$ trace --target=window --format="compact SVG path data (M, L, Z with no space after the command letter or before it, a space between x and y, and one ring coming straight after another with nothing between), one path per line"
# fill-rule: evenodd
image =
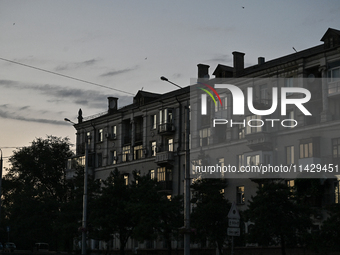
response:
M160 119L159 120L160 124L171 123L172 123L173 119L173 114L172 109L164 109L159 111L159 115Z
M300 144L300 156L301 160L303 158L309 158L313 157L313 143L311 142L307 143Z
M244 204L245 202L245 187L243 186L239 186L235 188L237 189L236 200L237 204Z
M122 161L125 162L129 161L130 147L131 146L124 146L122 149Z
M287 180L286 183L288 187L292 189L293 187L294 189L295 184L295 180Z
M218 166L222 167L220 168L223 169L224 165L224 158L218 158L217 161ZM221 174L221 177L224 177L224 172L222 170Z
M156 141L152 141L154 142L151 142L151 156L156 156L156 148L157 144L156 146Z
M97 167L102 167L102 153L98 153L97 156Z
M332 139L332 152L333 158L340 158L340 138L334 138L336 139Z
M151 115L151 129L156 129L157 127L157 115L155 114L153 115Z
M103 141L103 129L99 129L98 132L98 140L96 141L101 142Z
M129 183L129 175L128 174L124 174L124 180L126 187Z
M268 103L268 89L266 84L262 85L260 85L260 102L266 104Z
M294 87L294 78L292 77L288 77L290 78L285 78L285 82L284 87Z
M151 170L149 171L150 175L150 179L154 180L155 178L155 170Z
M286 149L286 164L288 165L293 164L295 163L294 156L294 146L287 146Z
M334 182L334 203L339 204L340 204L340 180L338 180Z
M237 161L239 171L241 168L242 165L243 167L244 163L244 155L242 154L238 155L237 156Z
M114 149L114 151L111 151L110 156L110 160L111 164L117 164L117 153Z
M336 82L340 80L340 67L335 67L337 68L333 68L328 71L328 82Z
M260 164L260 155L253 155L251 156L247 156L247 165L251 166L255 166Z
M143 146L141 145L137 146L134 146L134 160L141 159L143 154Z
M261 119L261 116L255 115L251 115L253 116L247 116L246 119L246 134L248 134L260 132L262 131L262 126L263 128L264 123Z
M211 128L204 128L206 129L202 129L199 131L200 139L200 146L204 146L209 145L210 129Z
M300 150L299 155L300 159L307 158L318 157L320 153L320 149L319 147L320 141L319 137L313 137L315 138L304 139L300 141Z
M115 139L117 135L117 126L115 125L111 127L111 135L113 139Z
M167 140L168 146L168 150L169 152L173 152L173 148L174 150L173 145L173 139L171 138Z
M166 181L166 168L164 167L160 167L162 168L158 168L157 175L157 180L158 182L162 181Z

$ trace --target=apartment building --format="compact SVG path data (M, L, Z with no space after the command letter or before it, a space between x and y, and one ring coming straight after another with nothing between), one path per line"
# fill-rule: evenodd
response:
M210 78L208 65L198 64L198 76L193 85L164 94L158 94L139 90L130 105L118 108L118 98L108 97L108 108L107 112L84 118L81 109L78 114L76 145L76 158L70 159L66 173L67 178L73 178L72 160L84 161L85 143L88 142L90 173L97 179L106 179L111 171L116 168L127 177L125 182L129 182L134 170L139 170L142 175L150 173L151 178L157 178L164 191L169 197L183 194L185 163L186 122L190 119L190 168L193 174L195 167L204 162L214 166L234 166L239 170L241 166L256 165L288 166L293 165L304 168L313 164L328 168L316 175L310 175L309 178L318 178L325 191L322 196L306 198L310 200L310 205L319 208L330 203L340 203L339 179L340 169L334 169L340 161L340 30L329 28L323 36L320 45L268 61L263 57L259 57L256 65L245 67L244 63L245 53L233 51L233 67L219 64L212 73L215 78ZM287 104L284 115L279 113L283 106L279 104L276 111L269 116L280 121L265 121L263 116L256 115L246 107L243 115L233 115L237 101L230 92L221 92L216 104L208 95L205 107L207 114L202 114L202 94L207 94L199 87L227 82L238 87L246 96L248 87L252 88L252 106L258 110L270 110L273 104L273 99L276 95L279 101L284 97L280 94L275 94L275 88L304 88L310 92L311 98L303 104L311 115L306 114L294 104ZM228 187L224 190L226 198L230 201L235 201L240 210L245 210L249 199L256 193L257 184L253 179L263 177L240 174L220 175L228 180ZM294 185L294 178L301 177L297 175L280 175L287 181L287 185ZM321 209L314 220L316 225L321 224L326 215ZM286 93L285 99L303 99L305 95L293 93ZM213 126L213 119L228 120L227 124ZM230 125L231 120L240 124ZM154 248L163 248L154 243ZM91 138L86 142L86 136Z

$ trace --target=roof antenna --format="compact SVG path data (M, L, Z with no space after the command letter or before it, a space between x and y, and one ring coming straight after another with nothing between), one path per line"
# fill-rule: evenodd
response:
M297 50L293 47L292 47L295 52L297 53Z

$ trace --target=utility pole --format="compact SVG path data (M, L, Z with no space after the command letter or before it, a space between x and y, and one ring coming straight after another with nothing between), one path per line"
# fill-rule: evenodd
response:
M184 236L184 255L190 255L190 201L190 150L189 146L190 130L190 114L189 101L186 107L185 105L186 120L185 139L185 163L185 174L184 195L185 195L184 200L184 227L185 231Z

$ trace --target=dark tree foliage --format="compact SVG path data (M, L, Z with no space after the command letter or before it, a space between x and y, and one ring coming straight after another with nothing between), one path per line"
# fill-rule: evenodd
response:
M183 225L182 206L181 197L168 200L165 194L160 191L158 184L156 180L151 180L149 175L141 176L135 171L133 174L133 180L127 185L123 175L116 168L103 183L101 191L98 194L92 205L96 209L92 211L91 218L93 219L95 236L99 239L108 241L112 239L113 234L120 240L120 254L125 254L125 247L129 237L131 237L139 241L150 240L154 240L159 237L168 243L168 251L171 252L171 240L175 237L179 227Z
M192 202L194 205L193 211L191 215L191 227L195 229L195 233L192 239L196 242L204 242L207 240L213 244L215 248L218 248L220 254L223 254L223 245L227 239L228 215L231 205L224 197L223 191L227 185L227 181L223 179L199 179L190 186L194 190Z
M310 217L310 209L302 203L299 202L292 189L282 182L273 180L268 180L259 186L256 196L252 197L246 214L249 220L254 223L253 227L251 229L248 241L252 243L257 243L264 246L275 245L281 245L281 250L283 255L285 254L286 246L305 245L305 239L308 234L308 231L312 225Z
M138 212L135 211L136 201L134 198L130 185L126 185L123 174L121 174L116 168L103 183L102 189L92 205L97 209L92 211L91 217L93 220L94 226L97 231L97 237L102 240L109 241L114 233L120 239L120 254L125 255L125 247L129 237L131 237L134 230L138 222Z
M15 241L20 248L31 248L35 242L49 242L52 248L56 249L62 239L59 231L57 231L56 226L60 225L59 219L61 207L67 200L67 184L64 177L65 161L72 155L68 138L60 138L49 135L46 139L38 138L32 142L31 146L21 148L14 152L13 156L9 159L11 166L4 177L3 190L3 211L7 220L6 224L11 227L11 240Z

